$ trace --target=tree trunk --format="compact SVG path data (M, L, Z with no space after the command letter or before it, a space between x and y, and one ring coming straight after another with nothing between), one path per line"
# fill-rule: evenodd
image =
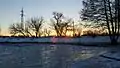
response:
M37 36L37 31L36 33L36 38Z

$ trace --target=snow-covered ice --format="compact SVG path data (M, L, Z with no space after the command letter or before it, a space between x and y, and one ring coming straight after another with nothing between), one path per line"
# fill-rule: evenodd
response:
M68 45L48 44L22 44L22 46L20 47L15 44L17 46L11 46L11 44L1 44L0 47L0 68L120 68L120 61L118 61L102 57L100 55L110 56L116 58L120 58L119 47L98 47L82 46ZM31 46L28 46L29 45Z
M119 51L120 47L103 47L83 46L63 44L38 44L28 43L31 42L44 42L50 43L48 42L59 43L80 43L89 44L105 42L110 42L110 40L108 36L98 36L93 38L93 37L84 36L84 37L77 38L61 37L60 38L54 37L33 38L18 38L10 37L0 38L0 42L5 42L3 43L12 42L17 42L17 44L0 44L0 68L120 68L120 63L119 58L120 60L120 55ZM113 59L105 58L108 57L118 59L118 61ZM24 44L24 42L27 42L27 44ZM118 41L120 42L120 38ZM101 57L104 56L106 57Z

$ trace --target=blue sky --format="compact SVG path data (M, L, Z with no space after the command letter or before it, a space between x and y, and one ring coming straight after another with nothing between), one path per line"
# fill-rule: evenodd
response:
M0 0L0 25L2 29L2 33L6 33L7 35L8 31L7 32L9 25L13 23L20 22L20 11L23 6L25 13L25 20L26 20L32 17L38 17L43 16L46 20L50 20L48 19L52 18L52 13L53 11L62 12L66 17L75 18L73 19L78 19L79 17L78 11L79 12L81 10L82 6L82 0Z

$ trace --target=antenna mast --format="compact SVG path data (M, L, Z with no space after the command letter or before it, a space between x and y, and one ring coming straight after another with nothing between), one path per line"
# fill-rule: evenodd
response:
M22 7L21 14L20 13L21 17L21 23L25 22L24 21L24 11Z

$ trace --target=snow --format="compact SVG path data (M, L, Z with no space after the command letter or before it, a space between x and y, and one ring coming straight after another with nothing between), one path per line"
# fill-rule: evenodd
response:
M120 48L119 46L115 47L101 47L79 46L64 44L38 44L28 43L31 42L41 42L63 43L80 43L89 44L105 42L110 42L109 37L107 36L98 36L93 38L93 37L84 36L84 37L77 38L61 37L60 38L52 37L46 38L48 37L38 38L11 38L7 37L3 38L0 38L0 42L17 42L17 44L0 44L0 68L120 68L120 61L116 61L116 60L103 57L100 56L102 55L118 59L120 59L120 54L119 50ZM24 42L29 42L26 44L24 44ZM22 42L23 44L19 43ZM118 40L119 42L120 40L120 39ZM16 46L13 46L14 45Z
M66 67L71 68L120 68L120 61L118 61L102 57L99 55L103 55L112 57L116 58L120 58L119 47L98 47L80 46L66 45L48 44L27 44L31 46L26 46L26 44L25 44L21 44L24 46L19 47L15 44L17 46L11 46L11 44L1 44L0 49L0 68L32 68L68 68ZM3 46L6 45L8 46ZM35 46L38 45L40 46Z
M90 44L95 43L101 43L101 42L105 43L103 42L108 43L110 42L110 40L108 36L99 36L92 38L94 37L85 36L83 37L77 38L63 37L58 37L60 38L56 37L48 37L34 38L13 38L15 37L11 38L10 37L0 38L0 42L39 42L39 43L41 42L44 43L42 42L46 43L44 42L51 43L82 43L86 44L90 43L88 44L92 43ZM120 40L119 39L119 41L120 41Z
M86 60L80 60L76 62L72 65L72 68L120 68L120 61L116 61L116 60L102 57L100 55L102 55L114 58L120 59L120 54L119 49L120 47L114 47L112 48L110 47L108 48L102 51L105 51L103 52L98 54L98 55L94 55L94 57L85 59Z

